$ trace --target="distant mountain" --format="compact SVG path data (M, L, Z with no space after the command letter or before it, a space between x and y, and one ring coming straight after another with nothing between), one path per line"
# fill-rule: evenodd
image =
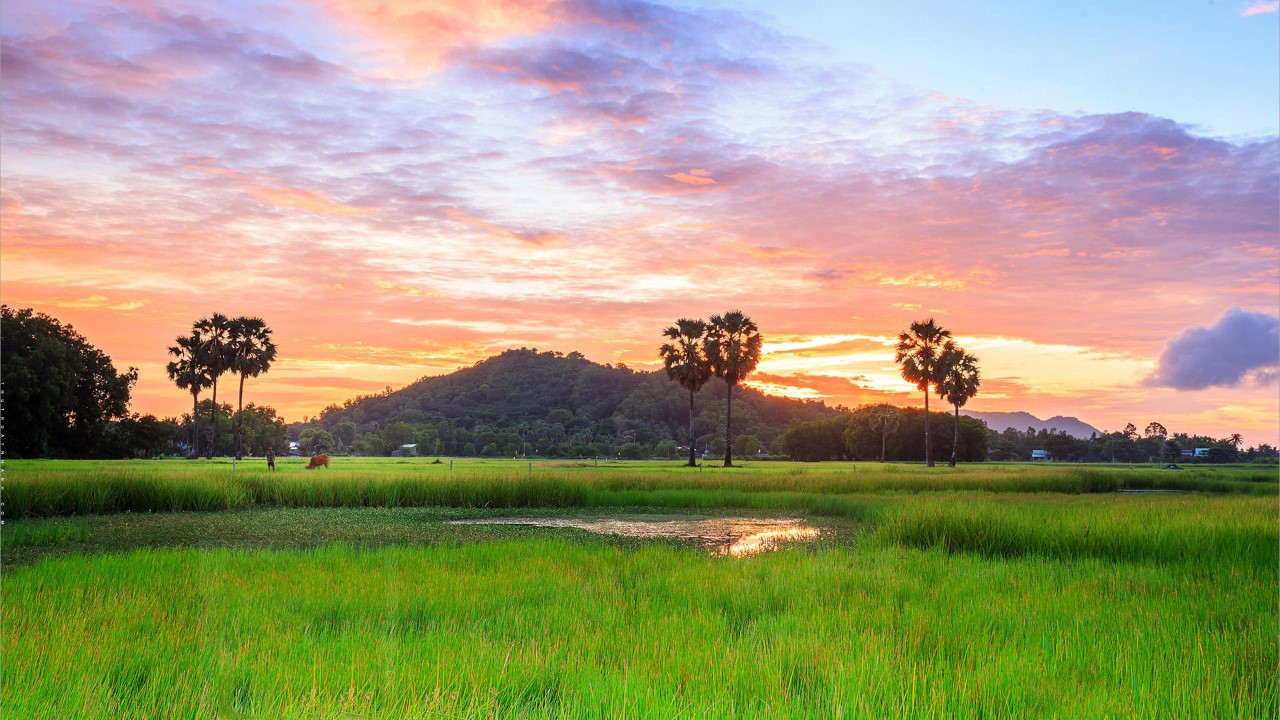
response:
M962 409L962 414L984 421L990 429L998 433L1010 427L1023 432L1031 427L1037 431L1044 429L1056 430L1080 439L1088 439L1092 434L1103 435L1102 431L1074 417L1055 416L1044 421L1026 412L976 412Z
M688 393L662 372L638 372L621 365L599 365L579 353L541 352L524 348L510 350L450 374L423 378L401 390L351 399L343 405L326 408L309 426L331 430L350 422L357 433L377 433L391 423L407 423L418 437L442 438L442 452L461 451L466 442L475 444L478 451L492 441L500 452L513 443L531 445L541 454L574 455L630 442L648 446L669 439L683 445L688 443ZM805 421L835 416L838 412L821 402L774 397L740 385L732 394L733 434L751 434L768 447L795 420ZM700 449L714 437L723 437L726 385L714 378L695 397L695 429Z

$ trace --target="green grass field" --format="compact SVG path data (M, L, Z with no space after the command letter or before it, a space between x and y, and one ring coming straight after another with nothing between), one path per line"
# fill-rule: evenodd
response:
M336 458L329 473L286 462L274 477L250 463L232 473L230 462L6 462L3 498L3 711L10 717L377 717L1277 717L1280 486L1274 469L1203 467L1179 473L1148 468L978 465L953 469L903 465L751 463L742 469L684 469L676 463L481 462ZM649 514L802 516L825 531L819 541L746 558L718 557L691 543L599 536L579 530L447 523L464 517Z

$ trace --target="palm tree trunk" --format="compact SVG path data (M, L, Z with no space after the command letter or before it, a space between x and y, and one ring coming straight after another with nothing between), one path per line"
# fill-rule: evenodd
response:
M209 447L205 448L205 457L210 460L214 459L214 446L218 445L218 419L214 418L214 414L218 409L218 378L214 378L214 397L209 403ZM925 437L928 437L928 425L925 425Z
M927 383L925 389L925 459L927 467L934 467L931 449L930 416L929 409L929 391Z
M955 420L952 452L949 467L956 467L958 455L959 431L959 417L960 405L955 405Z
M885 462L886 451L887 437L887 431L882 428L882 446L880 458L880 462L883 463Z
M732 446L731 423L731 398L733 383L727 384L727 401L726 424L726 443L724 467L732 467Z
M193 406L192 421L193 425L192 432L192 439L191 458L199 458L199 424L198 401L198 391L193 393Z
M240 377L238 403L236 433L235 459L239 461L242 457L242 448L243 396L243 391L245 379L243 372Z
M689 450L690 451L688 467L696 467L696 456L694 426L694 392L690 389L689 396L689 435L690 439Z

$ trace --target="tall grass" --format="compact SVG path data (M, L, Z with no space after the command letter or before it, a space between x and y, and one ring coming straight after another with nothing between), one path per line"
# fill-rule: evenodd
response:
M192 461L95 462L7 462L3 498L7 517L14 518L130 512L208 511L255 507L580 507L596 505L669 505L677 507L818 507L834 496L862 493L917 493L934 491L1079 494L1112 492L1125 489L1166 489L1274 496L1280 486L1273 475L1249 469L1210 469L1175 473L1147 469L982 465L952 469L880 464L802 465L763 462L742 470L711 468L701 470L656 463L614 463L604 467L563 463L483 463L433 464L423 460L382 461L335 459L335 469L304 472L298 464L284 464L277 474L250 465L233 472L229 463Z
M152 551L60 559L14 570L5 578L5 713L14 717L260 717L264 718L613 717L1274 717L1277 691L1276 578L1191 567L1059 562L1041 557L987 558L901 548L793 550L743 561L662 545L623 550L603 542L528 540L363 551L342 545L307 551Z
M1280 527L1277 522L1277 504L1274 498L1210 498L1191 496L1148 498L1116 497L1061 498L1021 497L1015 502L973 497L962 503L927 495L879 512L868 540L880 546L899 545L957 553L971 553L992 558L1035 557L1066 560L1092 558L1116 562L1151 562L1216 567L1228 562L1273 576L1280 565Z

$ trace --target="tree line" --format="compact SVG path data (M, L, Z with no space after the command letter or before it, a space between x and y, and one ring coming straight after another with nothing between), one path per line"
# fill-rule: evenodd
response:
M920 408L899 408L885 403L861 407L826 419L792 423L781 438L782 450L792 460L811 462L831 460L922 462L926 460L926 451L924 429L927 422L944 422L952 418L945 412L927 412ZM988 430L984 423L974 418L960 416L956 432L940 435L931 446L933 450L962 462L981 462L988 458Z
M1010 427L1001 432L989 431L989 455L992 460L1029 460L1033 450L1044 450L1050 460L1060 462L1110 462L1133 463L1159 462L1196 463L1227 463L1244 462L1275 463L1277 455L1277 449L1266 443L1244 448L1242 436L1237 433L1221 438L1183 433L1170 433L1163 424L1154 421L1147 424L1141 433L1133 423L1127 423L1123 430L1092 435L1088 438L1078 438L1065 433L1051 430L1027 428L1024 432ZM1198 448L1206 451L1198 457L1194 453ZM1189 457L1184 455L1184 450L1192 453Z

